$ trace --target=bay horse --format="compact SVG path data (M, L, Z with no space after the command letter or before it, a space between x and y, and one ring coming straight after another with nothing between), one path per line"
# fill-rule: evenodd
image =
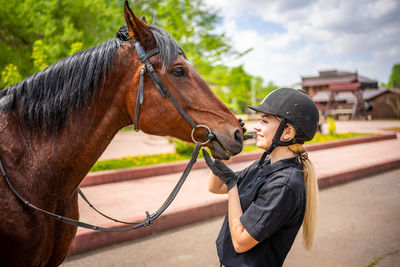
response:
M186 113L197 124L206 124L216 137L207 144L215 158L226 159L242 150L243 133L240 124L232 112L216 97L207 84L188 61L176 41L164 30L155 26L150 26L133 13L126 0L124 7L125 26L118 31L117 37L98 46L81 51L54 64L14 85L0 91L0 159L14 188L27 200L43 210L74 219L79 219L77 195L78 186L120 128L133 124L137 107L137 101L141 101L140 114L136 119L137 126L145 133L162 136L171 136L191 142L192 127L172 103L161 95L149 75L144 75L140 83L142 62L135 44L139 43L146 54L157 48L158 52L149 56L148 63L152 65L159 78ZM0 266L56 266L62 263L67 255L78 228L58 221L23 205L0 175ZM195 133L197 140L205 137L204 129L200 129ZM142 87L142 101L137 97Z

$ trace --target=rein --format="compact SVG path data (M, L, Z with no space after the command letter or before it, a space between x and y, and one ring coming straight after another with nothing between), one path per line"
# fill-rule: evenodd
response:
M155 86L163 98L167 96L181 114L192 127L191 138L196 145L191 158L181 177L170 194L160 208L151 214L146 210L146 217L144 220L136 222L126 222L117 220L110 217L97 210L87 199L80 189L78 188L79 195L96 211L103 216L113 221L125 224L133 224L129 227L119 228L108 228L94 225L58 215L42 209L34 205L21 196L12 185L0 159L0 171L7 184L18 199L25 205L32 209L40 212L59 221L75 226L94 230L98 230L112 232L119 232L132 230L147 226L151 224L155 220L166 210L175 198L182 186L196 161L201 147L216 137L206 125L196 125L193 121L172 96L167 88L158 76L148 59L159 52L158 48L153 49L149 53L145 53L143 48L139 42L135 41L135 47L139 57L139 60L143 63L140 74L140 81L134 118L134 127L135 131L139 131L138 124L138 119L140 106L143 102L144 75L147 70ZM206 136L207 140L204 142L196 141L194 138L194 132L200 128L205 128L208 132Z
M59 221L72 225L93 230L97 230L111 232L119 232L132 230L147 226L151 224L155 220L166 210L175 198L186 179L190 172L196 160L202 144L201 142L197 142L191 158L181 177L172 191L168 197L162 205L158 210L151 214L146 210L146 219L138 222L134 222L130 223L116 220L94 209L98 212L104 216L114 221L126 224L134 224L133 226L122 228L110 228L93 225L69 218L58 215L42 209L37 207L28 201L18 193L11 183L8 176L5 171L0 159L0 170L6 182L12 191L23 204L33 209L42 213ZM87 201L82 192L78 189L81 196L83 195L83 199Z

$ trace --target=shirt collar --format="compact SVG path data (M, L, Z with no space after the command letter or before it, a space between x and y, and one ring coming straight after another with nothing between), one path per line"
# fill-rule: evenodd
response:
M300 163L298 162L297 157L293 157L285 159L284 159L271 164L271 162L269 158L266 160L265 164L263 164L262 169L263 176L267 176L282 169L289 167L295 167L301 169Z

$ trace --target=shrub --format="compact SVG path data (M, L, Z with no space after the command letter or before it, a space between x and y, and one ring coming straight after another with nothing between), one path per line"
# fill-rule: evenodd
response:
M190 143L178 140L172 140L173 145L174 143L175 148L175 152L180 155L186 155L191 156L192 153L195 147L196 146L192 143Z
M335 135L336 133L336 127L334 119L332 117L328 117L328 130L330 135Z
M1 87L4 88L5 88L14 84L18 83L22 78L20 74L19 75L18 67L12 64L8 64L1 73Z

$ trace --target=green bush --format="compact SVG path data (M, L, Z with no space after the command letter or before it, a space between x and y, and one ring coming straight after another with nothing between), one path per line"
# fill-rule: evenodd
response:
M336 133L336 127L334 119L332 117L328 117L328 130L330 135L335 135Z
M17 66L12 64L8 64L1 73L1 86L0 88L5 88L12 85L17 83L22 80L22 78L18 70L18 68Z
M103 171L108 170L129 168L141 166L153 165L156 164L173 162L185 160L191 158L183 155L179 155L175 153L167 153L169 154L147 155L129 156L127 157L116 159L97 161L91 169L90 172Z
M191 156L192 153L195 147L196 146L192 143L185 142L183 141L173 139L172 142L173 143L175 147L175 151L178 155L182 155Z
M33 45L32 57L35 71L40 71L47 67L49 65L48 62L48 58L47 53L48 55L49 46L44 43L43 40L36 40Z

